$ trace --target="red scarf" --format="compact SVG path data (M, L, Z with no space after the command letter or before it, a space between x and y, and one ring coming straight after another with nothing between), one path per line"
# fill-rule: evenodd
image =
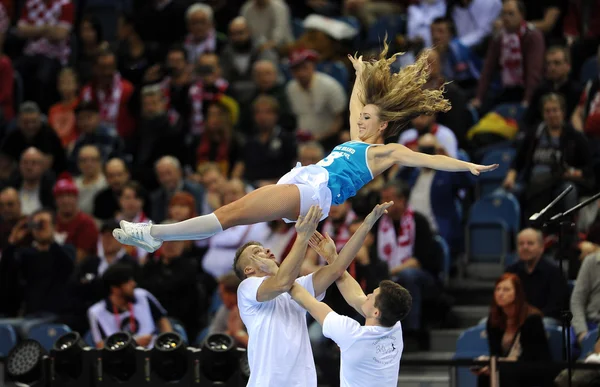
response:
M502 80L503 86L506 87L522 86L524 83L524 75L522 45L522 39L527 30L527 23L523 21L517 32L511 33L504 30L502 32L501 38L500 61Z
M323 234L327 233L334 241L336 245L336 249L338 254L351 237L349 230L349 226L356 217L356 214L351 210L349 210L342 224L340 224L336 231L333 222L330 217L326 219L323 225L322 232ZM319 257L319 260L322 265L326 263L322 257Z
M97 101L100 111L100 116L103 123L113 128L117 128L119 114L121 102L121 98L123 93L122 83L120 75L117 72L113 77L112 87L108 91L89 85L85 86L82 91L82 99L85 101Z
M395 229L394 223L388 215L383 215L379 223L377 238L377 249L380 259L387 261L390 269L400 265L409 258L413 257L413 250L416 237L416 229L413 210L408 207L402 216L399 229Z
M189 97L192 103L192 115L190 125L190 133L194 135L199 135L203 133L204 129L204 103L208 101L208 103L219 100L221 96L223 96L229 87L229 83L224 79L220 78L214 83L217 89L217 93L210 91L206 91L201 81L198 81L189 88Z
M196 163L199 164L203 162L211 161L215 162L219 164L226 164L226 170L229 171L229 165L230 147L231 139L229 138L219 141L217 145L216 156L214 159L211 159L211 151L214 143L210 140L209 136L205 132L202 136L201 140L197 149L196 158Z

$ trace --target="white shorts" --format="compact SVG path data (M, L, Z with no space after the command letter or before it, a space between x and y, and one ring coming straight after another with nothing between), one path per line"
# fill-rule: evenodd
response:
M292 184L297 186L300 192L300 215L306 215L312 205L318 205L321 209L323 213L321 220L327 218L332 202L332 194L327 184L329 176L328 171L323 167L316 165L302 166L298 162L296 167L279 179L278 184ZM293 223L297 220L291 220L283 218L286 223Z

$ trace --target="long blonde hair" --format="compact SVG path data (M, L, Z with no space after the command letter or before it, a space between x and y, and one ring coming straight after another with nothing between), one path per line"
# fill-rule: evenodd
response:
M384 40L384 48L380 54L378 59L365 62L365 67L362 73L363 94L359 96L364 105L371 104L377 106L379 119L389 123L382 136L387 138L398 134L402 128L414 118L423 114L433 114L437 112L445 112L451 109L451 103L443 97L444 86L434 89L426 89L425 84L429 81L430 72L428 60L430 50L424 50L415 63L405 67L397 73L392 74L390 67L401 53L397 53L386 59L389 47Z

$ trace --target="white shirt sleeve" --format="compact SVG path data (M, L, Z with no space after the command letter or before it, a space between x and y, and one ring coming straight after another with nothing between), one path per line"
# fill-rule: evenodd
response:
M257 293L258 289L264 280L265 280L269 277L253 277L247 278L241 282L238 288L237 294L238 298L238 307L241 313L248 314L248 315L253 314L259 309L261 304L257 299Z
M361 325L356 321L346 316L340 315L332 311L324 319L322 330L324 336L334 341L339 346L341 351L343 351L349 347L354 343L356 337L360 330Z
M346 93L342 86L333 78L328 78L328 84L327 86L328 94L327 100L332 113L336 114L340 114L347 109L347 98Z
M312 273L310 274L296 279L296 282L303 286L309 293L319 301L322 301L324 297L326 292L321 293L323 294L315 295L314 292L313 279L313 275Z
M103 340L102 336L100 331L99 322L92 308L90 307L87 312L88 316L89 324L92 337L95 344L97 344Z

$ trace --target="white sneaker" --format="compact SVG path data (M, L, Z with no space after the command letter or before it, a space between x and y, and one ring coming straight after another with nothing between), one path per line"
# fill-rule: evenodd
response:
M120 228L113 230L113 235L117 241L123 244L139 247L150 253L154 252L162 245L162 241L151 236L150 231L152 223L133 223L125 221L120 221Z

